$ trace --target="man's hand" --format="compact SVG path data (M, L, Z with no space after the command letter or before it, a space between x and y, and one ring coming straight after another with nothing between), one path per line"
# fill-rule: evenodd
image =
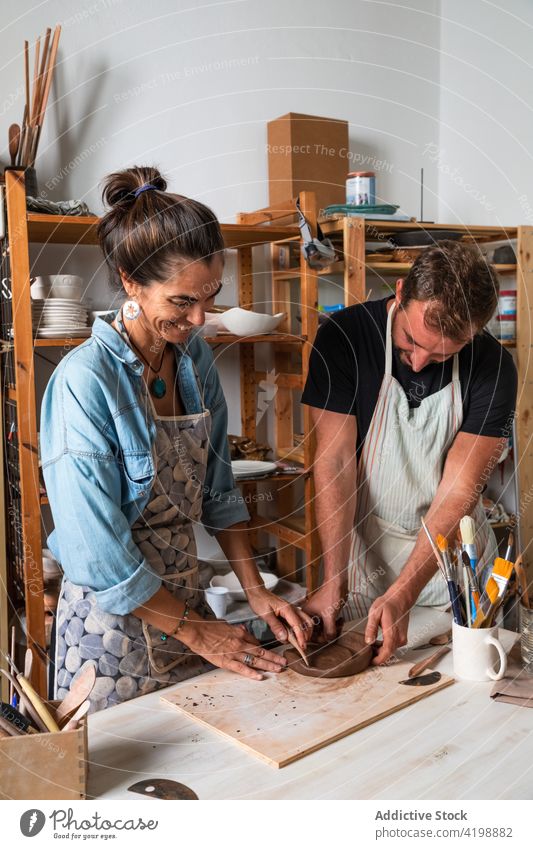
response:
M365 632L365 641L369 644L375 643L378 635L378 629L381 625L383 637L383 642L373 660L373 664L383 664L391 657L397 648L406 645L409 617L412 605L410 600L404 592L393 585L386 593L374 601L369 612L367 626Z
M314 618L319 617L322 622L324 640L329 642L337 638L337 628L336 623L346 599L346 591L343 585L339 582L331 580L324 584L303 603L302 608L308 615Z

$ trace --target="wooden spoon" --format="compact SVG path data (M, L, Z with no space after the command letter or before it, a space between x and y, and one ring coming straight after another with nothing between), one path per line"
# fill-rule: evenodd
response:
M21 131L19 125L15 123L9 126L8 134L9 148L9 152L12 166L16 165L17 156L19 148Z
M96 670L94 666L88 666L77 679L71 687L68 694L58 707L56 713L56 717L57 723L61 726L65 721L69 719L69 715L75 711L89 696L94 686L96 678Z
M68 731L77 730L79 725L79 721L87 714L90 708L90 701L87 699L82 703L71 717L61 729L61 732Z

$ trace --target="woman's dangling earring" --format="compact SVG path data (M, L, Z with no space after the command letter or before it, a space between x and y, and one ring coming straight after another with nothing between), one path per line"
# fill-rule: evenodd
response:
M141 307L136 301L132 300L127 300L124 304L122 310L124 317L130 320L134 320L138 318L141 313Z

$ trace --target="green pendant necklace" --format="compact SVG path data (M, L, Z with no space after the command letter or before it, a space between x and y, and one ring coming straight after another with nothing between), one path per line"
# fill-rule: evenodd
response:
M166 394L167 386L165 381L159 374L163 365L165 350L164 348L161 358L160 364L158 369L155 369L152 364L148 361L140 350L135 344L127 332L127 330L125 330L128 340L131 345L140 356L155 377L151 381L149 384L149 389L154 398L161 400Z

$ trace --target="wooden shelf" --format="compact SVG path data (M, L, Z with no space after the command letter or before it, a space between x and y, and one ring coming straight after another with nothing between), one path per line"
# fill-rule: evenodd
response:
M299 336L292 334L286 334L280 333L246 336L242 337L227 333L223 334L218 334L212 337L204 337L204 340L210 344L233 344L237 343L242 344L252 344L261 342L289 344L301 344L307 340L305 336Z
M366 270L383 274L405 274L409 272L413 263L400 263L391 261L393 262L374 262L366 263ZM507 274L516 273L517 269L516 263L511 265L495 265L494 267L498 274L502 275Z
M42 243L84 245L98 245L96 227L99 219L95 216L61 216L40 214L29 212L27 216L29 241L33 243ZM236 248L264 244L297 236L299 232L297 226L247 226L239 224L221 224L226 248Z
M301 272L299 267L298 267L272 272L273 279L280 281L296 279L300 277ZM331 266L318 272L318 277L328 276L336 274L344 274L344 261L341 260L332 264Z
M353 216L354 221L364 220L365 228L374 233L386 234L419 229L426 231L439 231L443 230L461 232L464 236L474 239L478 238L485 241L494 240L502 240L517 239L517 227L499 227L484 225L471 225L445 224L432 222L383 220L362 219L358 216ZM326 236L336 235L343 236L343 222L347 216L341 215L320 218L320 225L323 232ZM351 220L349 215L347 220Z
M34 347L66 347L70 348L77 347L91 337L64 337L66 338L54 339L34 338Z
M407 274L410 270L412 266L413 262L379 262L374 261L364 263L367 271L383 274ZM299 269L289 269L285 271L273 272L273 279L280 281L298 279L300 275ZM319 276L328 276L344 273L344 262L340 261L335 263L326 270L319 272ZM514 274L517 272L517 264L502 264L493 266L499 275Z
M305 522L304 517L295 516L286 518L282 521L278 521L261 516L255 516L249 524L250 530L265 532L277 537L283 541L300 549L304 549L306 541L305 526Z

